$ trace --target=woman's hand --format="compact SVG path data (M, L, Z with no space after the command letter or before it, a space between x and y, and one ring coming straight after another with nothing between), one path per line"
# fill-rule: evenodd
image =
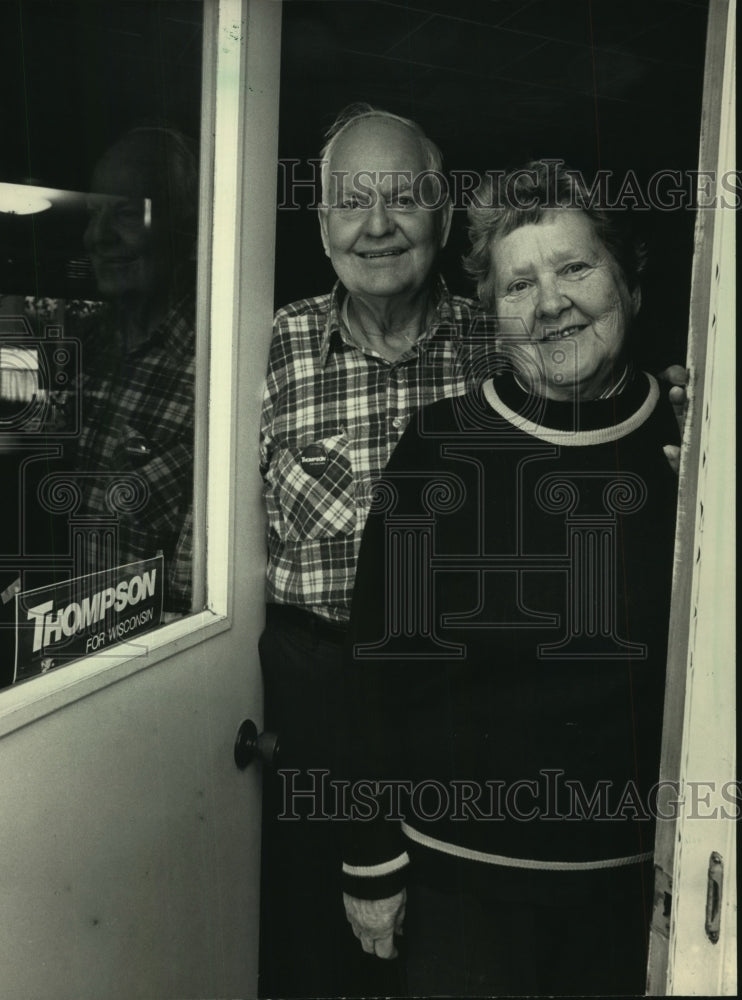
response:
M395 933L401 934L405 911L406 891L402 890L394 896L378 900L366 900L342 894L347 918L351 924L354 934L361 942L364 952L386 959L396 958L397 954L393 939Z
M668 397L674 411L681 436L683 435L688 401L686 387L689 380L689 371L681 365L672 365L658 373L658 378L671 385ZM663 449L669 464L675 473L679 472L680 454L680 446L668 444Z

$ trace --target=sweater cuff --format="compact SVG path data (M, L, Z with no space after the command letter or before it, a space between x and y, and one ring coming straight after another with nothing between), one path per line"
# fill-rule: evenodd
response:
M406 881L406 869L409 863L409 856L405 850L400 855L388 861L372 865L354 865L344 861L342 868L342 883L344 892L356 898L371 900L383 899L394 895L403 889Z

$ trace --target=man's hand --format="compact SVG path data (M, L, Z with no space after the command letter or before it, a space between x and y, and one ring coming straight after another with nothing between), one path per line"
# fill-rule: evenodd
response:
M686 387L688 383L689 375L687 369L680 365L672 365L658 373L658 377L671 385L668 396L676 417L681 436L684 430L685 416L687 408L687 396ZM663 449L667 460L674 472L679 472L680 454L680 447L668 444Z
M351 924L354 934L360 941L365 952L386 959L396 958L397 954L393 939L395 933L401 934L405 911L406 892L403 890L394 896L378 900L365 900L342 894L347 918Z

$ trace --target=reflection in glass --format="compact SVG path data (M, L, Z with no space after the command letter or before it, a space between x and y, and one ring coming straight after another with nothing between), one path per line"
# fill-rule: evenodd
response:
M7 503L0 529L0 686L56 667L81 654L81 628L98 637L86 651L99 651L191 609L195 301L202 4L193 2L88 4L66 0L55 5L31 0L19 9L7 4L1 15L6 34L23 34L12 66L24 104L9 102L7 140L0 166L0 466ZM35 626L35 639L49 637L54 648L34 650L35 663L18 665L19 638ZM129 583L157 578L152 613L144 614L137 601L144 588ZM25 623L16 606L35 609ZM71 106L80 110L74 122L66 117Z

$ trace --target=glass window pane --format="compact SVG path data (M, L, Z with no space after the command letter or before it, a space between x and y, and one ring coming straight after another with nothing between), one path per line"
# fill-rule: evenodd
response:
M191 610L191 536L193 473L195 310L203 3L192 0L90 3L32 0L1 5L2 36L12 40L4 113L4 139L0 167L0 469L7 503L0 534L0 687L62 666L73 658L110 647Z

